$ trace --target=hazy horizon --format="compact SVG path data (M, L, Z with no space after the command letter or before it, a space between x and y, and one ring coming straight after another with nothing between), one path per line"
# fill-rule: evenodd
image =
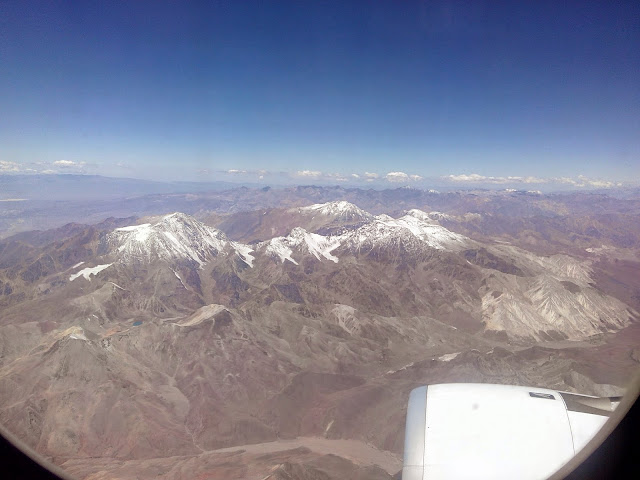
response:
M85 183L90 186L95 178L101 179L108 184L122 183L114 193L125 194L124 188L128 185L141 187L145 185L174 185L173 193L205 192L210 189L223 190L245 187L252 188L281 188L304 187L332 188L334 187L381 190L403 188L411 188L433 193L476 191L509 192L524 192L540 194L601 193L623 191L640 187L639 182L606 182L589 179L583 176L576 178L545 179L536 184L515 179L492 177L478 178L468 181L457 181L444 177L429 177L416 180L394 180L381 176L366 182L350 179L338 181L330 176L321 175L308 178L298 178L285 172L275 172L262 179L251 178L251 174L245 175L236 174L232 175L222 173L217 177L187 180L179 179L153 179L130 176L116 176L91 173L44 173L1 172L0 183L4 185L6 191L0 193L0 201L14 200L16 192L22 190L26 192L31 188L37 188L38 182L9 181L30 178L38 179L57 178L77 180L76 185L80 186L83 178L89 179ZM71 196L76 197L80 194L91 195L91 193L83 190ZM71 186L67 182L60 185L63 190ZM47 194L53 194L53 190L47 190ZM54 185L50 180L45 184ZM185 188L176 190L178 185Z

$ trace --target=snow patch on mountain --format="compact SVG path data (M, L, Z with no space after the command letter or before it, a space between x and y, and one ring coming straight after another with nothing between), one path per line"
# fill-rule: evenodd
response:
M287 238L283 237L276 237L269 241L268 241L265 249L265 253L270 256L280 258L283 264L285 260L288 260L298 266L298 264L291 256L293 252L291 248L288 245Z
M98 273L112 265L112 263L108 263L110 264L99 265L92 267L85 268L74 274L69 277L69 281L72 281L82 276L87 280L91 280L90 275L97 275Z
M237 254L249 267L253 267L253 261L255 260L254 256L250 254L254 250L247 245L242 244L235 242L231 242L231 245L235 250Z
M134 237L136 241L141 243L146 241L152 232L151 224L145 223L146 224L135 225L118 228L114 231L121 232L132 232Z
M453 216L446 214L442 212L435 211L431 212L425 212L418 209L413 209L406 211L406 215L412 216L423 221L433 223L440 220L450 220L454 218Z
M433 211L435 212L429 212L428 215L430 219L439 220L452 220L454 217L448 214L441 212Z
M412 216L422 221L434 223L430 221L432 221L431 214L425 212L418 209L411 209L407 211L404 214Z
M182 285L186 290L189 290L178 273L174 270L172 268L172 270L174 274L178 279Z
M311 254L319 260L323 258L330 260L336 263L338 262L338 258L330 253L340 246L340 237L328 237L313 233L308 232L304 229L300 227L295 227L287 237L276 237L260 245L265 245L265 251L268 255L279 257L282 261L288 260L297 265L297 262L292 258L293 250L301 251L306 254Z
M395 220L394 218L389 215L385 214L381 214L374 217L375 222L376 221L385 222L391 222Z
M336 263L338 262L338 258L332 255L331 252L341 245L339 239L334 237L327 237L317 234L308 232L302 228L298 227L293 229L289 236L295 246L303 246L320 261L320 256Z

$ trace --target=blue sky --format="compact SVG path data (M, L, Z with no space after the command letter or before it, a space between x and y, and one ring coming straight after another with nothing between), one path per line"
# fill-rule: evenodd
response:
M606 186L638 179L640 160L640 12L639 2L493 2L205 2L201 3L171 2L17 2L0 3L0 172L78 172L163 180L226 180L310 183L403 183L421 185L438 181L456 184L536 185L554 182L567 185Z

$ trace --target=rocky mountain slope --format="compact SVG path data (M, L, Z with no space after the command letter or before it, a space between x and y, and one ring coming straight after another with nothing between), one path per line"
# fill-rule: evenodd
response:
M619 392L636 366L631 338L640 339L633 274L620 289L611 280L614 267L588 251L576 256L559 250L549 255L525 249L521 242L462 234L460 216L410 209L394 216L369 213L345 201L255 212L254 218L279 219L270 237L264 219L222 231L181 213L146 218L137 223L112 222L100 228L76 226L58 234L25 235L0 241L0 421L48 458L89 475L92 469L76 459L109 458L131 462L131 472L147 470L149 460L180 455L189 464L222 448L308 436L358 440L398 455L402 448L404 413L408 391L419 384L449 381L479 381L536 385L585 393ZM296 465L296 459L312 457L301 453L282 457ZM238 232L259 240L252 243L240 241ZM604 351L610 364L600 362Z

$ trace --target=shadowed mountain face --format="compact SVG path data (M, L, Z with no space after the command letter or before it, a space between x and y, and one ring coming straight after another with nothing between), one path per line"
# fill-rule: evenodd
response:
M633 274L638 265L636 248L597 222L591 225L601 233L599 243L566 232L577 220L535 217L522 220L538 224L530 235L515 224L492 227L490 214L429 212L413 208L390 215L370 213L343 200L301 207L288 207L217 217L212 227L183 212L142 219L110 220L94 226L70 225L57 230L21 234L0 241L0 421L37 450L82 477L101 471L117 475L135 475L164 465L162 458L179 457L180 468L166 478L189 478L205 472L227 479L248 471L277 478L340 478L340 472L375 479L394 473L402 449L404 416L409 390L420 384L453 381L477 381L534 385L589 394L619 394L638 364L640 285ZM255 444L276 445L288 453L268 461L250 451L230 461L236 473L226 477L223 448ZM375 452L356 464L330 455L370 443ZM332 451L326 445L286 444L308 436L328 442L353 441ZM527 248L538 235L549 236L544 248ZM380 464L390 455L386 473L366 465Z

